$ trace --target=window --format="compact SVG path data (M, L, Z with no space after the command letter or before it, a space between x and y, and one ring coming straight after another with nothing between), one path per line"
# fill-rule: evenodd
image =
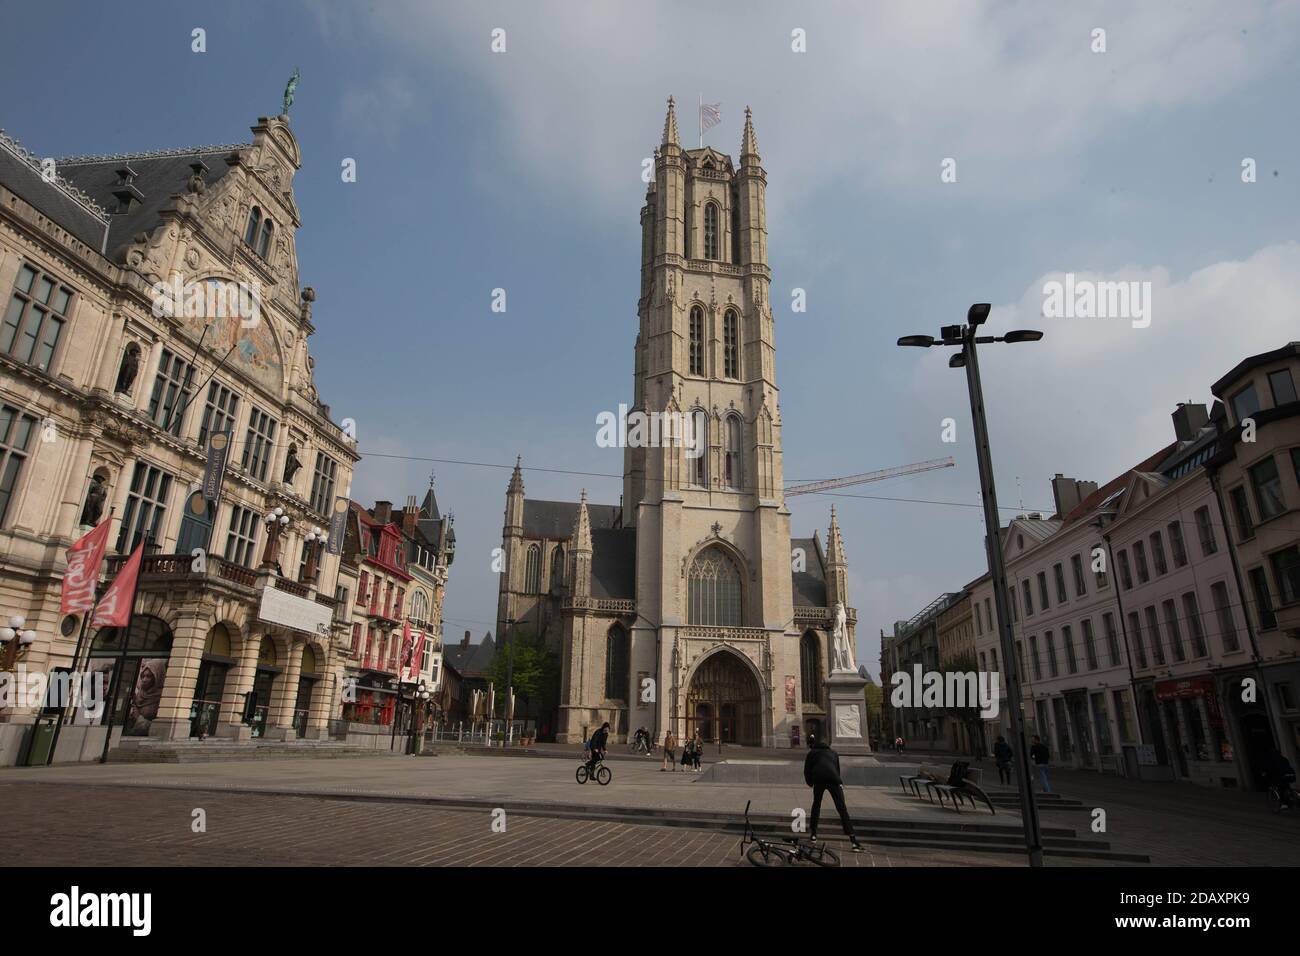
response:
M1187 555L1180 521L1175 520L1167 525L1167 529L1174 566L1179 569L1187 564Z
M1229 491L1229 499L1232 505L1234 515L1237 525L1237 530L1239 541L1248 540L1254 536L1252 519L1244 486L1239 486Z
M52 277L25 263L20 268L12 295L0 329L0 351L8 354L21 363L32 365L48 373L68 314L73 292Z
M1227 588L1223 582L1217 582L1211 586L1211 593L1216 612L1224 650L1230 652L1239 650L1239 643L1236 633Z
M984 652L979 652L979 667L981 672L987 672L987 665L986 656Z
M724 377L731 379L738 379L740 375L738 340L738 314L733 310L728 310L724 317Z
M259 480L265 480L270 459L272 455L277 424L267 413L253 406L251 412L241 459L241 467L250 475Z
M1029 582L1027 580L1022 583L1022 590L1023 594L1025 611L1026 615L1030 615L1034 614L1032 595Z
M1056 563L1053 568L1058 604L1065 603L1067 600L1066 586L1062 563Z
M224 555L224 559L247 568L252 566L255 550L259 518L258 512L236 505L232 507Z
M1282 405L1297 401L1297 393L1293 378L1289 369L1284 368L1268 373L1268 378L1274 401L1275 406Z
M992 648L990 651L991 659L993 670L998 671L997 653L996 649Z
M741 259L740 203L737 189L733 188L731 199L731 260L733 264L741 264Z
M1033 664L1034 679L1041 679L1042 676L1037 637L1034 635L1029 636L1030 652Z
M1203 657L1208 655L1208 646L1206 641L1195 592L1188 592L1182 597L1184 614L1192 641L1193 654L1197 657Z
M1153 660L1158 665L1162 666L1166 663L1156 609L1153 604L1145 609L1148 634L1151 646Z
M259 256L265 260L268 259L274 226L273 222L268 215L263 224L257 250Z
M743 490L743 476L741 450L742 446L742 422L738 416L732 415L726 418L726 446L724 462L724 482L727 487L739 490Z
M367 603L369 591L369 572L362 571L360 577L359 585L356 598L356 605L363 606Z
M1165 600L1162 605L1165 619L1165 625L1169 638L1169 643L1176 661L1185 661L1186 653L1182 640L1181 629L1178 622L1178 614L1176 606L1173 600Z
M1100 568L1104 568L1106 553L1101 544L1095 544L1091 552L1093 566L1098 568L1094 573L1097 587L1099 590L1106 589L1109 583L1106 571ZM1097 560L1098 556L1096 552L1101 550L1100 561Z
M211 433L233 431L239 398L237 394L220 382L214 381L210 383L198 438L199 446L206 448L208 438Z
M991 598L986 598L984 603L985 607L986 623L990 632L994 631L994 628L991 611Z
M704 258L711 260L718 260L718 250L719 246L718 227L719 218L717 203L707 202L704 207Z
M261 211L259 207L253 206L250 212L244 238L245 243L251 248L255 245L259 233L261 220Z
M1045 572L1038 572L1037 578L1040 602L1041 607L1045 612L1050 606L1048 596L1048 592L1046 576Z
M708 423L707 414L702 410L697 409L693 413L693 428L694 448L700 452L696 457L688 457L691 484L701 487L706 487L708 482L707 471L707 464L709 444L708 439Z
M563 585L565 574L565 559L562 545L556 545L552 551L551 560L550 578L552 589L559 590Z
M1103 618L1103 630L1107 646L1107 652L1111 666L1119 666L1121 659L1119 641L1114 619L1111 613L1104 613Z
M1106 709L1106 698L1104 692L1099 691L1091 694L1089 698L1097 738L1099 753L1103 755L1110 755L1114 753L1113 745L1110 732L1110 726Z
M805 703L820 705L822 685L821 657L818 639L812 632L807 632L801 637L800 650L801 700Z
M1257 619L1261 630L1267 630L1276 627L1276 619L1273 609L1266 575L1262 567L1257 567L1248 572L1255 598Z
M208 549L216 510L215 503L206 501L201 490L195 490L186 498L175 551L179 554L189 554L196 548Z
M974 620L976 627L977 636L982 636L983 631L982 618L978 602L975 605Z
M688 623L695 625L727 627L742 625L741 596L741 575L738 567L728 554L718 547L709 547L700 552L691 565L688 580Z
M1142 639L1140 619L1136 612L1128 612L1128 619L1129 629L1132 640L1132 648L1137 659L1138 668L1147 668L1146 652Z
M704 344L703 311L701 307L697 305L691 308L689 322L689 361L690 375L705 375L704 364Z
M1269 556L1279 591L1281 605L1288 605L1300 601L1300 548L1294 545Z
M416 591L412 598L411 611L411 617L415 620L428 623L428 599L423 591Z
M1062 627L1062 634L1063 644L1065 652L1068 672L1071 674L1077 673L1078 669L1076 655L1073 643L1072 634L1072 628L1067 625Z
M1293 469L1295 472L1297 484L1300 485L1300 448L1292 448L1290 454L1291 454Z
M1013 587L1007 587L1007 599L1013 625L1018 622L1018 615L1015 598L1015 591Z
M529 546L526 553L525 574L525 593L539 593L541 589L540 584L540 548L535 544Z
M1245 419L1254 415L1261 408L1255 386L1251 384L1238 392L1231 399L1231 404L1238 423L1239 424Z
M1047 653L1049 670L1052 677L1057 677L1059 674L1059 670L1055 644L1053 632L1047 631L1044 635L1044 640Z
M1150 577L1146 557L1145 545L1140 541L1136 541L1132 547L1134 564L1136 569L1138 581L1143 584L1147 583Z
M32 432L38 423L33 416L25 414L11 406L0 406L0 523L3 523L10 502L28 452L28 446Z
M1089 670L1096 670L1098 666L1098 660L1094 629L1090 619L1085 618L1081 623L1086 664Z
M1158 576L1166 574L1168 569L1163 544L1163 539L1160 532L1156 531L1151 535L1149 539L1151 546L1152 558L1155 570Z
M180 434L182 420L190 398L189 387L192 371L188 362L165 347L161 353L159 366L149 404L148 413L153 422L175 436Z
M1130 702L1131 696L1128 689L1113 691L1112 697L1115 710L1118 733L1121 742L1133 742L1135 739Z
M330 457L318 451L316 458L311 491L310 504L313 510L322 515L332 515L337 467L337 463Z
M1071 557L1072 572L1074 580L1075 597L1083 597L1087 594L1083 570L1082 557L1077 554Z
M1027 670L1025 666L1024 648L1022 642L1018 640L1016 642L1016 648L1017 658L1019 662L1019 673L1022 675L1027 675Z
M1125 590L1131 590L1133 586L1127 552L1123 551L1116 552L1116 559L1119 571L1121 584Z
M134 469L116 547L119 554L131 552L143 537L150 536L157 540L166 509L172 478L157 467L138 461Z
M1261 521L1266 521L1282 513L1286 510L1283 498L1278 470L1274 458L1271 456L1249 469L1250 476Z
M1217 552L1218 548L1210 518L1208 506L1203 506L1194 513L1195 522L1197 527L1198 537L1203 555L1207 556Z

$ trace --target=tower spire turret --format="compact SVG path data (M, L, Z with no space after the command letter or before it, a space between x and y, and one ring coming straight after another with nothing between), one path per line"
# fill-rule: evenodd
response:
M752 114L748 105L745 110L745 122L740 151L741 165L747 165L747 158L752 157L754 165L758 165L760 160L756 136L752 122Z
M662 145L680 146L678 128L673 97L670 95L668 99L668 109L665 121Z

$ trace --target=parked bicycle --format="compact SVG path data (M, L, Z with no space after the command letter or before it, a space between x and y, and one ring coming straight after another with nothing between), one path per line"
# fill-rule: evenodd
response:
M822 842L812 842L789 837L780 844L764 840L754 832L749 816L749 812L752 801L747 801L744 817L745 825L740 848L751 864L760 867L768 867L794 865L804 860L823 867L840 867L840 858L837 852Z
M602 786L609 784L612 778L612 771L602 762L598 762L594 770L589 769L587 762L580 765L576 772L576 779L579 784L584 784L593 778Z
M1300 808L1300 798L1289 783L1271 785L1268 789L1267 796L1269 807L1275 813L1279 813L1283 808L1292 809Z

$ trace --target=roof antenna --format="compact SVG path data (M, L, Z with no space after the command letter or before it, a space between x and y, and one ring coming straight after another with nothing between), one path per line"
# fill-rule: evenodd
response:
M1020 476L1016 476L1017 489L1018 493L1018 507L1020 511L1024 511L1022 486Z

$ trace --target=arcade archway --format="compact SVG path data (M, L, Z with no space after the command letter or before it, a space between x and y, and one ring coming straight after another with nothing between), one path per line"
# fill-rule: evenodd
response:
M762 744L762 695L759 685L750 668L733 652L723 651L713 654L702 663L691 678L685 701L685 733L689 739L698 729L704 741L758 746Z

